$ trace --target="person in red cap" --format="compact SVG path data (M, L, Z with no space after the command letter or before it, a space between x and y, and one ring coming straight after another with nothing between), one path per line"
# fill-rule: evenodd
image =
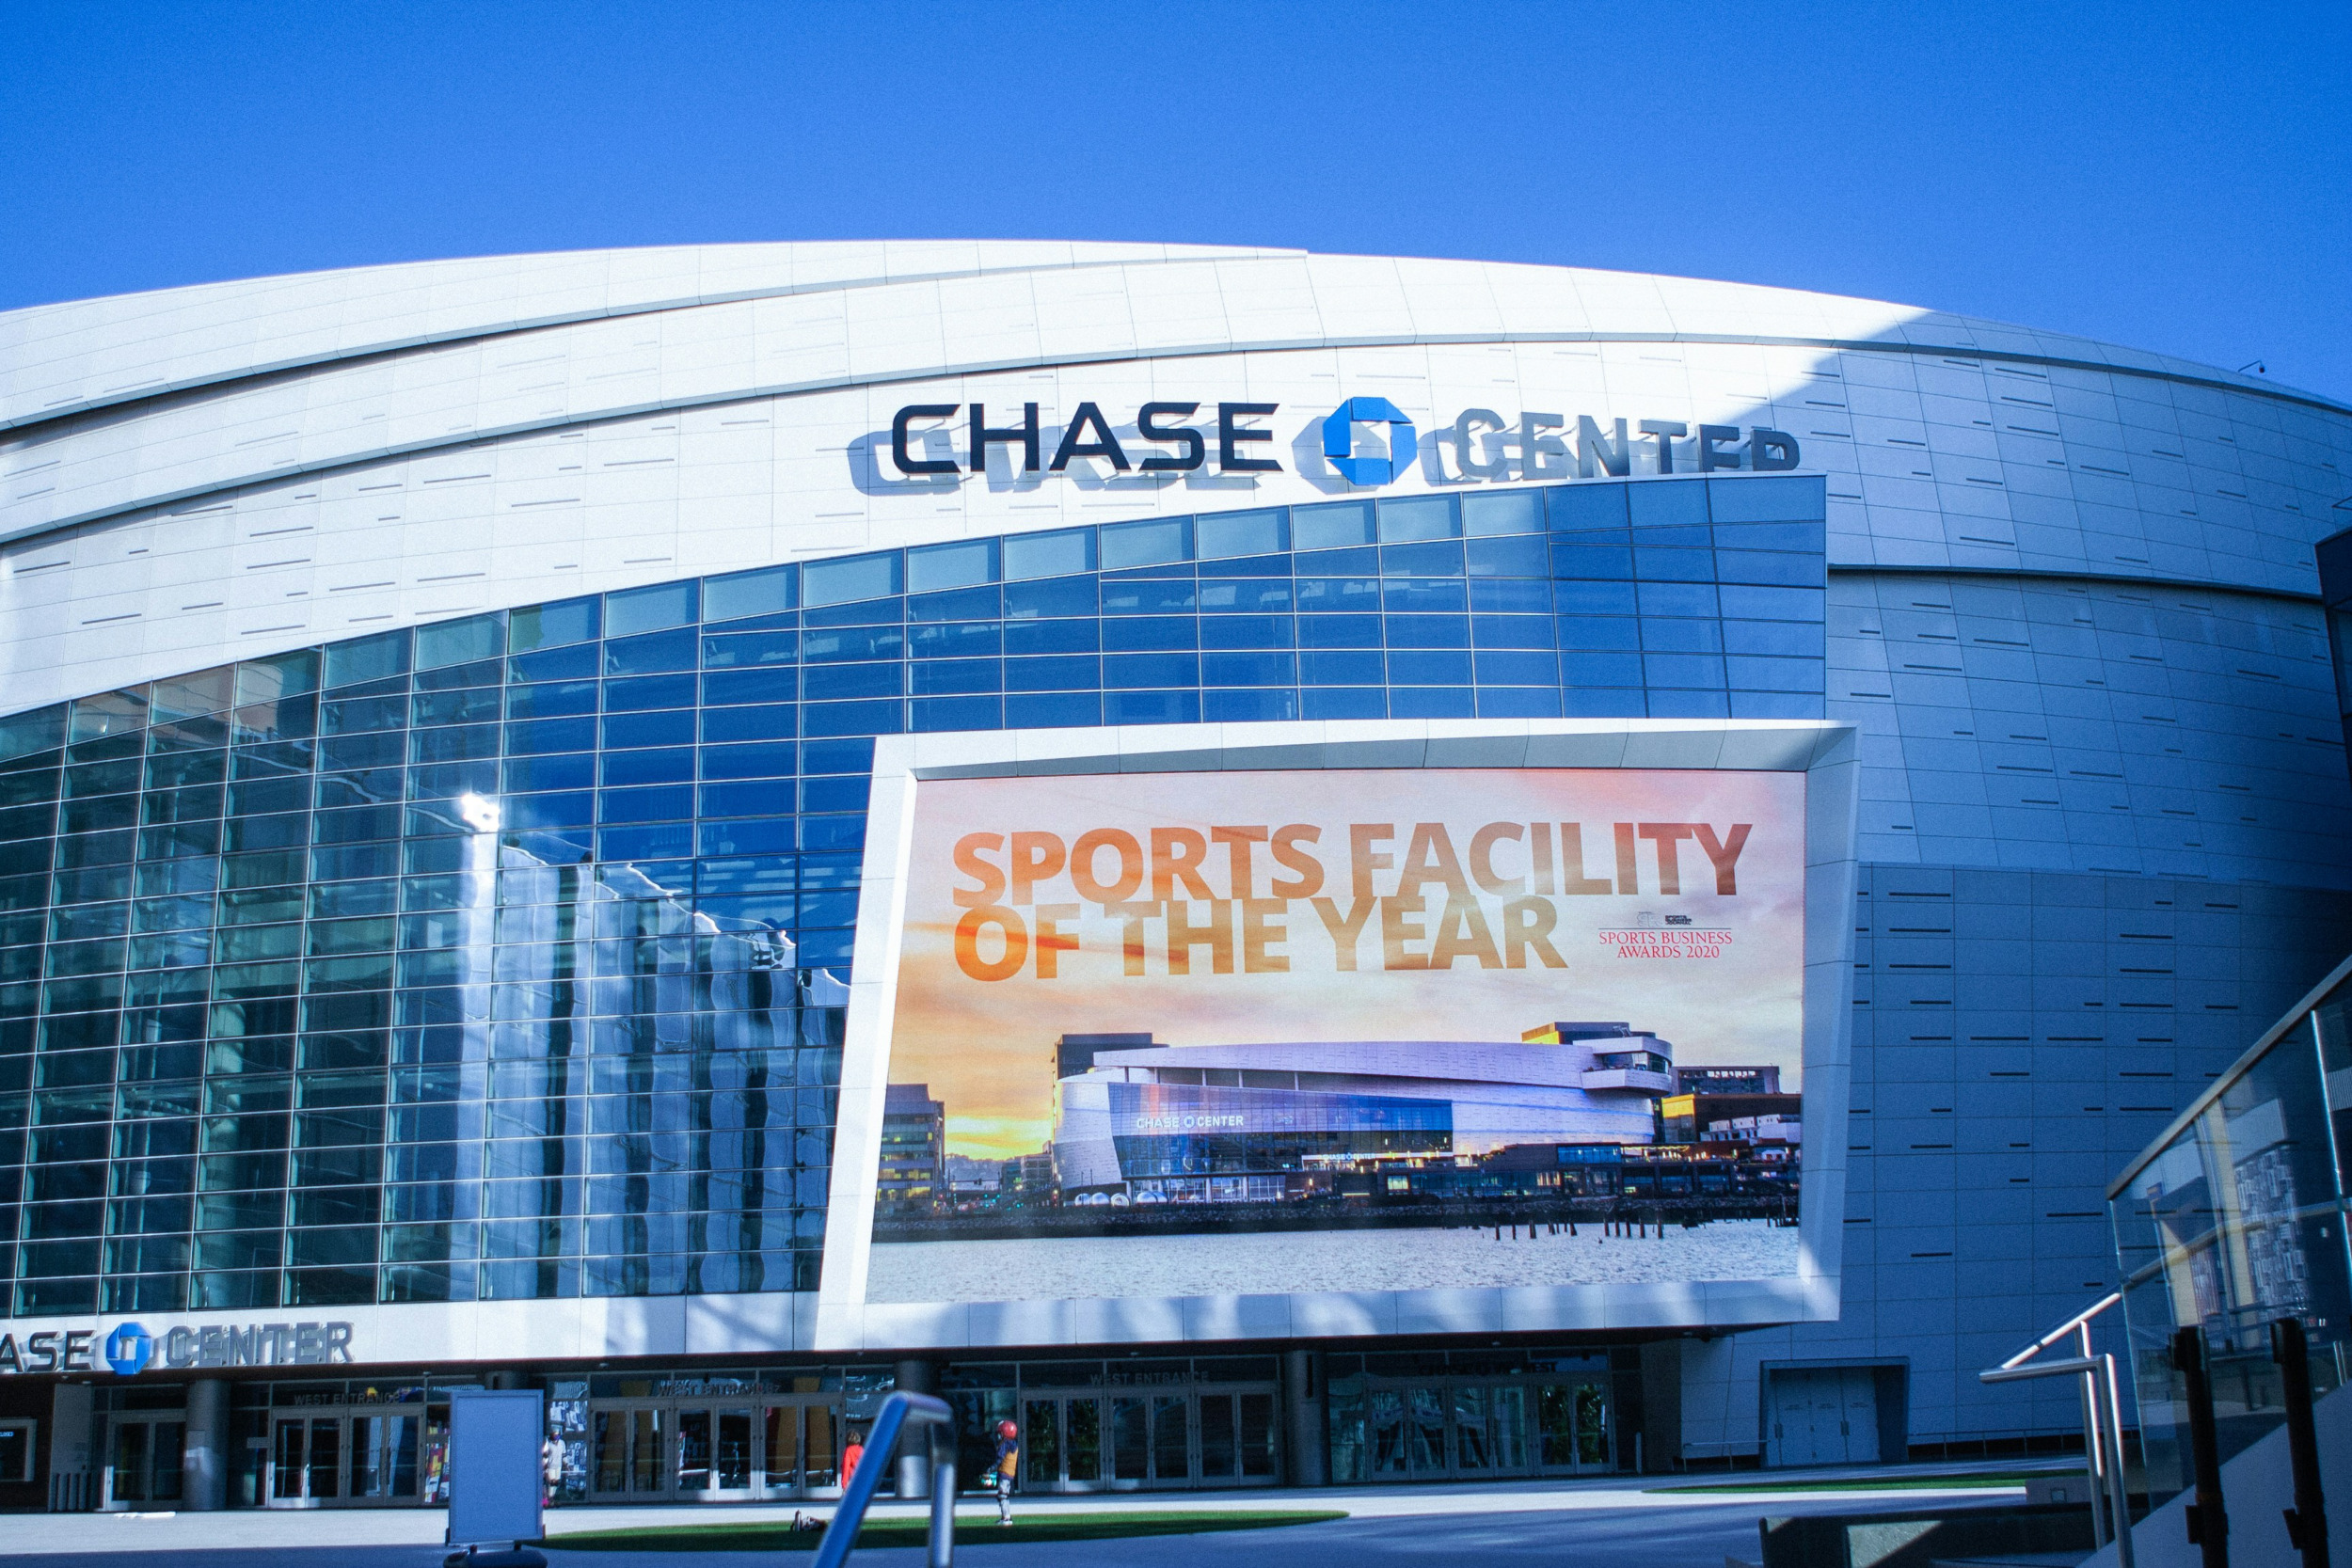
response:
M1020 1452L1019 1429L1012 1419L1003 1419L996 1426L995 1457L992 1472L999 1512L999 1525L1009 1527L1011 1523L1010 1499L1018 1468Z

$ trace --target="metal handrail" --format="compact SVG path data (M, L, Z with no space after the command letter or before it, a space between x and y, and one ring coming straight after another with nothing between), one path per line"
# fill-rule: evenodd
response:
M2122 1292L2112 1292L1994 1368L1979 1372L1979 1382L1990 1385L2054 1376L2077 1377L2085 1427L2087 1468L2092 1488L2091 1515L2095 1546L2104 1546L2111 1536L2116 1547L2118 1568L2135 1568L2134 1544L2121 1434L2120 1396L2113 1354L2093 1354L2090 1323L2122 1301ZM2034 1358L2071 1335L2076 1339L2075 1355L2036 1363ZM2106 1513L2103 1517L2101 1493L2105 1496Z
M840 1568L850 1555L901 1430L909 1426L928 1426L932 1476L927 1568L951 1568L957 1481L951 1409L935 1396L895 1391L883 1401L866 1447L868 1457L861 1461L851 1477L818 1545L814 1568Z

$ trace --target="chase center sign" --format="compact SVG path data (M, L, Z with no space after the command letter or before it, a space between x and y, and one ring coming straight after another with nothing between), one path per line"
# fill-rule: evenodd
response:
M1387 485L1419 463L1431 485L1509 480L1534 482L1630 476L1637 452L1646 457L1648 473L1794 469L1801 454L1792 436L1764 427L1741 427L1650 419L1602 422L1579 415L1572 439L1562 414L1523 410L1513 421L1486 407L1467 408L1424 439L1411 420L1384 397L1350 397L1320 419L1320 453L1334 474L1351 487ZM1214 443L1217 473L1236 475L1283 471L1272 450L1278 434L1264 424L1279 412L1277 403L1218 402L1210 420L1200 402L1143 403L1130 420L1115 427L1096 402L1087 401L1057 427L1042 422L1039 403L1025 403L1019 422L991 425L987 404L917 404L899 407L891 423L891 458L902 476L946 479L990 472L991 452L1001 451L1007 475L1059 474L1078 458L1097 459L1116 474L1173 475L1204 470Z

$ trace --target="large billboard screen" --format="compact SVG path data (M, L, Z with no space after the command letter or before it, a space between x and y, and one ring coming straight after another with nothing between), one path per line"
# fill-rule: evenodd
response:
M1805 970L1806 776L1801 772L1506 768L1322 769L941 779L916 788L899 897L895 995L874 1080L884 1086L865 1299L868 1306L1632 1285L1782 1279L1799 1273Z

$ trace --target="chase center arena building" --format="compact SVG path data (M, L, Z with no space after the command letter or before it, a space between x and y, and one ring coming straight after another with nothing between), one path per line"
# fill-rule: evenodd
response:
M892 1386L935 1388L1059 1446L1038 1486L1198 1486L1885 1459L2057 1443L2079 1414L2057 1385L1984 1388L1973 1375L2116 1285L2102 1185L2352 943L2352 817L2312 551L2352 488L2352 408L2251 376L2029 328L1791 290L1560 268L1179 246L976 242L715 246L449 261L194 287L0 314L0 1506L147 1508L429 1503L446 1496L446 1389L540 1387L566 1452L564 1497L670 1500L831 1496L841 1435ZM1831 719L1859 731L1862 796L1841 1297L1836 1322L1713 1332L944 1352L828 1352L814 1335L870 763L878 736L1144 725L1496 724Z

